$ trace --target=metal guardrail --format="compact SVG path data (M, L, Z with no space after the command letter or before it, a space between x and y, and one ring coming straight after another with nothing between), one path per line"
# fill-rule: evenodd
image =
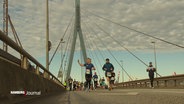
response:
M157 88L184 88L184 74L180 74L182 75L168 76L156 78L154 80L154 87ZM126 82L116 84L117 88L149 88L150 86L150 80L148 79L141 79L143 80L138 80Z
M0 40L7 44L7 45L15 50L23 56L23 59L21 61L21 65L20 65L23 69L27 69L27 65L28 65L27 59L34 63L36 66L35 73L38 75L40 75L40 71L38 70L42 69L44 73L43 72L44 78L45 78L49 79L50 81L50 79L54 81L56 83L62 86L63 86L61 82L50 72L42 65L33 57L23 49L19 46L11 39L8 37L0 30ZM11 61L13 60L8 60Z

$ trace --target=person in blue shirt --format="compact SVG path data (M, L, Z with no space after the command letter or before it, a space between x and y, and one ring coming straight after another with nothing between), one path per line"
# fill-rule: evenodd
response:
M109 59L107 57L106 62L102 68L105 72L105 74L107 81L107 85L110 91L112 88L112 84L110 84L110 80L112 76L112 72L114 71L114 66L111 64Z
M94 83L94 87L96 90L98 83L98 77L96 73L96 71L93 76Z
M88 57L85 64L81 64L79 60L78 59L78 64L81 66L85 66L86 67L85 72L86 86L88 86L88 90L90 90L91 84L92 74L92 70L95 70L95 68L93 64L91 63L91 59L89 58Z

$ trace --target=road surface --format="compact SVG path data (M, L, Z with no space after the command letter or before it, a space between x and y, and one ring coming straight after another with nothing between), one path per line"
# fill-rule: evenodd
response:
M81 91L77 91L73 92L74 91L69 92L69 91L64 93L51 96L41 97L43 98L38 98L24 102L18 104L184 104L184 89L124 89L118 90L120 89L116 89L112 91L104 90L99 90L88 92Z

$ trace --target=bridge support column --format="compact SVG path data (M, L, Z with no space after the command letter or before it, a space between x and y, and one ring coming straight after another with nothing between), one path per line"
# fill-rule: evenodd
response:
M50 77L46 71L44 71L43 76L45 78L49 79L49 77Z
M37 65L36 68L35 72L38 76L39 74L39 67Z
M21 66L22 68L27 70L28 68L28 64L27 57L24 57L24 55L21 62Z

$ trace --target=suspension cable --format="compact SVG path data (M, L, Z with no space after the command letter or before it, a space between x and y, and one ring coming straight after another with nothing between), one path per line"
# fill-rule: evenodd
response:
M112 53L102 41L100 37L97 35L96 34L96 33L92 27L91 26L91 30L93 30L94 31L96 36L99 40L100 41L102 42L100 42L105 48L106 46L107 51L109 52L112 57L113 55L113 57L118 64L119 64L122 69L123 70L124 70L128 77L132 80L133 80L131 77L123 67L118 61L114 55ZM88 27L86 24L86 29Z
M69 43L71 43L72 37L72 29L74 28L72 28L74 24L72 24L72 27L70 29L70 33L68 38L67 43L64 50L63 59L62 57L61 62L60 69L64 69L63 70L64 75L66 78L66 73L67 73L65 69L66 69L67 62L68 56L69 55L67 51L69 48ZM64 65L63 66L63 64L64 64ZM62 68L62 67L63 67L64 68Z
M12 31L13 34L16 42L21 48L23 48L20 40L15 29L11 19L9 14L8 16L8 20L9 20Z
M105 59L104 55L102 53L99 48L98 48L96 44L93 44L96 42L93 41L92 43L92 39L89 38L89 42L90 40L93 47L94 46L100 54L103 60L104 59ZM89 30L88 33L89 34L90 34ZM87 28L86 29L87 31ZM102 64L101 63L101 65L102 65Z
M58 45L55 50L49 62L49 66L50 65L55 55L58 50L59 47L63 41L63 39L65 36L68 30L70 25L72 24L73 18L74 15L73 14L68 25L66 28L66 29L63 36L61 38Z
M98 64L97 66L96 60L95 62L94 60L95 67L96 65L96 69L98 73L98 74L100 77L101 79L101 73L100 75ZM95 57L93 56L95 56L91 51L90 54L91 52L91 57L95 60ZM92 49L89 44L87 46L91 49Z
M63 56L61 60L60 70L61 69L62 69L64 58L65 58L68 47L71 40L72 35L70 34L73 32L70 32L69 37L68 37L66 46L64 50ZM72 29L72 28L71 27L71 29Z
M142 34L145 36L147 36L155 39L166 43L172 45L173 45L180 48L184 48L184 46L173 43L163 39L153 36L144 32L142 32L140 31L129 27L118 23L119 22L115 22L107 18L105 18L94 13L88 10L84 9L81 9L87 12L96 17L100 18L104 20L112 23L120 26L121 27L125 28L132 31Z
M73 22L72 25L70 28L70 32L68 37L67 42L65 46L65 47L62 57L61 55L62 59L61 57L61 61L60 70L62 68L64 59L65 59L66 53L69 46L70 40L71 42L72 35L72 31L74 24Z
M100 30L101 28L101 32L102 31L105 33L115 41L117 42L115 43L117 43L126 50L137 59L146 66L149 67L149 65L148 65L138 57L132 52L118 41L116 39L103 29L97 24L95 22L95 24ZM154 72L158 75L161 76L158 72Z
M99 29L105 33L110 37L117 43L126 50L132 55L145 65L148 66L147 64L138 57L127 48L123 45L119 43L121 42L118 42L118 41L113 38L115 37L113 37L107 32L103 29L97 24L95 22L95 24Z
M87 38L85 35L84 39L85 37L87 47L88 47L93 50L92 46L91 48L89 41L88 43L89 39L88 41L86 40L91 38ZM95 53L95 55L91 52L91 55L94 60L96 58L94 57L96 55L96 57L100 65L102 66L102 65L99 59ZM98 65L97 64L95 60L94 63L97 69L96 69L98 73L100 78L101 78L101 74L100 74ZM87 34L87 31L86 32ZM88 32L88 34L89 34L89 33Z
M112 36L98 25L95 20L95 23L94 21L92 22L96 25L95 26L99 27L97 28L99 29L109 36L110 37L118 44L126 50L133 56L146 66L149 67L149 65L148 65L138 57L127 48L118 41ZM158 72L154 72L158 75L161 76Z

